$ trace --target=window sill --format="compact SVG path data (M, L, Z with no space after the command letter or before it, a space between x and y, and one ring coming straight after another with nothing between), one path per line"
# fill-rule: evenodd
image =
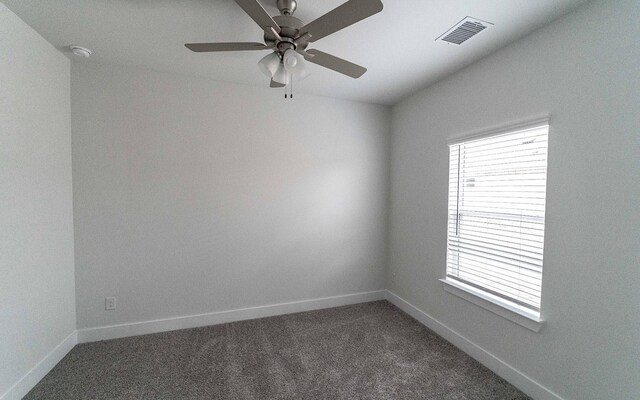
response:
M475 288L456 281L444 279L439 279L443 284L445 291L481 307L493 313L524 327L534 332L539 332L544 324L544 322L541 318L525 309L522 309L509 302Z

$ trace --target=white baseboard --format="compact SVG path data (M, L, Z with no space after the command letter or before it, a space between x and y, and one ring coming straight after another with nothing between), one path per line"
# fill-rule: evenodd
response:
M526 394L536 400L563 400L561 397L524 374L505 362L429 315L389 290L386 290L386 299L390 302L451 343L472 357L504 379L518 388Z
M84 343L154 333L213 325L237 321L253 319L328 308L367 302L385 299L385 290L374 291L328 297L269 305L194 315L124 324L82 329L78 330L78 343Z
M61 361L64 356L78 343L78 338L77 331L74 331L52 350L39 362L4 394L0 396L0 400L19 400L27 394L57 363Z
M0 400L19 400L24 396L78 343L82 343L182 329L192 328L231 322L328 308L386 299L436 333L536 400L563 400L561 397L450 328L389 290L374 291L254 307L203 314L109 326L81 329L73 332L58 345L4 394L0 396Z

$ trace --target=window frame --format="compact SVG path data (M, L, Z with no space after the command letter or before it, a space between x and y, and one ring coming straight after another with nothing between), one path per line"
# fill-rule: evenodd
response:
M542 278L541 276L540 301L540 312L535 311L504 298L494 295L489 292L464 283L453 278L449 278L447 273L449 248L449 228L447 224L447 242L445 258L444 278L440 279L446 292L466 300L535 332L539 332L544 322L542 315ZM547 127L547 139L551 136L550 116L546 115L537 118L474 132L454 137L447 141L448 151L451 146L477 140L535 128ZM546 197L548 182L549 146L547 142L547 151L545 185L545 201L544 214L546 215L547 208ZM449 193L447 189L447 216L449 213ZM451 160L451 154L449 151L448 156L449 165ZM450 175L450 166L446 170ZM544 229L546 238L546 222ZM543 243L543 249L546 243L546 239Z

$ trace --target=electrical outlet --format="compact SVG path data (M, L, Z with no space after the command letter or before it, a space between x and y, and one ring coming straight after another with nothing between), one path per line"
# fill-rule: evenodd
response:
M110 310L115 310L116 308L116 298L114 297L108 297L106 298L105 299L105 310L109 311Z

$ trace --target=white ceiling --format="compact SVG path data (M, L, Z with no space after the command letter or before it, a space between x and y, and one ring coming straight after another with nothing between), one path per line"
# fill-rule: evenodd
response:
M544 25L588 0L382 0L385 8L381 13L314 43L310 46L368 67L368 73L356 80L311 64L312 76L296 85L295 91L382 104L391 104ZM239 41L262 41L261 29L231 0L2 0L7 6L55 46L64 51L69 44L76 44L90 48L95 53L90 59L80 62L117 64L148 67L157 70L209 77L215 80L253 85L268 86L268 81L258 70L256 62L267 53L258 51L199 54L190 52L182 44L189 42ZM466 15L496 24L459 46L434 40ZM345 0L298 0L298 10L295 15L307 23L339 5ZM274 0L260 0L270 14L278 15Z

